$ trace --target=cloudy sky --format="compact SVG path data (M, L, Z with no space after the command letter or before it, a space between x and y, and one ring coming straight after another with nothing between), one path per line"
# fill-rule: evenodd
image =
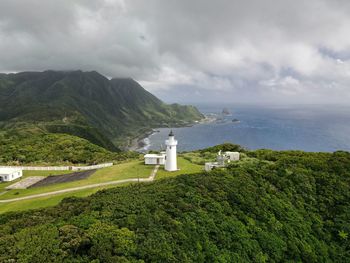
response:
M0 0L0 72L11 72L52 69L59 70L96 70L107 77L133 77L147 89L166 101L173 102L193 102L294 103L350 103L350 1L344 0L181 0Z

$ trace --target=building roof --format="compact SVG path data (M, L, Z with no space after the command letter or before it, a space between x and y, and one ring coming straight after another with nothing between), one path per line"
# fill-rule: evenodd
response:
M15 172L21 171L21 169L19 168L0 168L0 174L11 174Z
M169 134L169 138L171 136L174 136L172 129Z
M165 158L165 155L161 154L148 154L144 155L144 158Z

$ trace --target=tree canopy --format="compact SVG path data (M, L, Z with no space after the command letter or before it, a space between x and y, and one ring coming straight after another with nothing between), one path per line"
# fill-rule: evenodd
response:
M137 184L101 191L87 198L67 198L55 207L32 211L7 213L0 216L0 262L348 262L350 255L350 153L345 152L325 153L308 153L296 151L279 152L268 150L248 151L246 159L232 164L226 169L164 179L148 184Z

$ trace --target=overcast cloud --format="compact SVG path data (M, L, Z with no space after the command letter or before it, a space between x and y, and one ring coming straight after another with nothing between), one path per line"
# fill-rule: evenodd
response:
M0 72L55 69L60 70L80 69L85 70L96 70L109 77L133 77L149 90L167 101L204 101L280 103L347 103L350 99L350 1L346 0L214 0L52 0L0 0Z

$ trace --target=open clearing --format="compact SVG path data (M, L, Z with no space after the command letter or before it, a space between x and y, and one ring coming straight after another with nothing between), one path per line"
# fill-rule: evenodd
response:
M134 178L119 180L107 182L88 185L70 188L65 189L56 191L43 193L21 197L11 199L1 200L0 199L0 203L6 203L20 201L38 198L41 197L51 196L59 194L78 191L93 188L104 186L108 186L112 185L128 183L133 182L137 183L142 182L149 182L153 181L155 177L159 167L159 165L157 165L151 173L149 177L147 178Z
M39 208L56 205L64 198L74 196L79 197L83 197L91 195L99 190L114 187L118 187L133 183L131 182L118 182L121 184L114 184L96 185L100 183L105 183L127 179L132 179L145 178L149 177L155 166L147 166L143 164L143 161L135 160L110 167L98 170L88 178L83 180L46 186L20 190L12 190L0 195L0 200L3 200L23 197L32 195L52 192L81 186L94 187L92 188L86 188L71 192L65 192L52 196L45 196L32 199L6 203L0 203L0 213L11 211L25 210ZM181 174L191 174L203 171L203 166L201 165L194 164L180 157L178 159L178 163L180 170L176 172L168 172L163 169L163 167L160 167L157 174L156 180ZM28 174L32 176L39 175L48 176L51 174L46 171L45 174L32 171ZM0 183L0 193L4 187L4 186ZM68 173L71 171L59 172L58 174Z
M44 193L67 189L67 188L71 188L88 185L102 183L111 181L127 179L132 178L144 178L148 177L151 172L153 167L143 165L141 161L135 160L126 163L122 163L114 166L101 169L97 171L89 177L83 180L62 183L50 185L42 187L37 187L25 189L16 190L12 190L0 196L0 200L17 198L31 195ZM71 173L71 171L66 171L66 173Z
M4 182L0 183L0 193L7 192L6 190L6 186L7 187L26 178L36 176L42 176L47 177L45 176L55 175L66 174L70 172L69 170L65 171L30 171L24 170L23 172L23 176L20 178L16 180L9 182Z

